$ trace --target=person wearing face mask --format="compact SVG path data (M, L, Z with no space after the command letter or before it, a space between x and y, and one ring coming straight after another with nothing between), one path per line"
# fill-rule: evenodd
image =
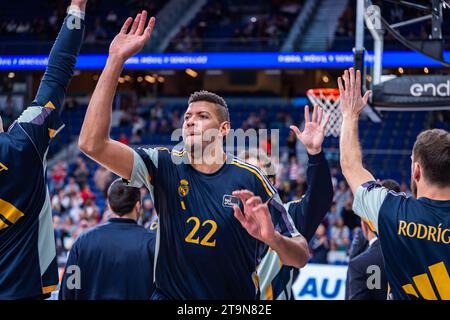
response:
M109 209L115 214L107 222L82 233L71 248L61 284L59 295L59 300L149 300L154 292L153 275L153 267L155 252L156 231L150 231L136 223L142 212L140 192L139 188L127 186L121 179L116 179L109 188L107 197Z

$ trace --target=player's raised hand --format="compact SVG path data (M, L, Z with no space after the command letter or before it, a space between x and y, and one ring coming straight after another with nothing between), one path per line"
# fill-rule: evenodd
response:
M238 196L244 204L244 214L238 205L233 207L235 216L251 236L270 245L275 236L275 230L267 204L262 202L261 198L254 195L251 191L246 190L234 191L233 196Z
M358 69L355 74L354 68L350 68L349 70L345 70L343 77L338 78L338 85L340 93L340 109L343 117L358 117L361 112L366 105L369 97L372 92L369 90L361 97L361 73ZM345 81L343 85L342 78Z
M299 140L304 144L307 149L308 153L312 155L320 153L322 149L322 144L324 139L325 133L325 128L327 123L330 119L330 115L327 116L325 121L322 124L323 113L323 109L315 105L313 110L312 119L310 119L309 108L306 104L304 112L305 122L305 126L303 132L299 130L297 126L292 125L290 127L294 132Z
M150 38L155 22L155 18L151 16L146 27L147 16L147 12L144 10L137 15L134 19L130 17L126 20L121 30L112 41L109 50L109 55L118 57L124 61L141 51Z

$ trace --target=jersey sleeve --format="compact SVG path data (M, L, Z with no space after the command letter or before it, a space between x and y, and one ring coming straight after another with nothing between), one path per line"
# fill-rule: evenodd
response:
M51 140L63 129L64 125L56 108L49 104L49 105L43 107L41 106L30 106L21 114L17 121L17 123L35 146L40 156L43 157ZM20 132L18 129L13 132Z
M389 191L385 188L373 181L364 184L359 187L354 197L353 207L353 211L365 221L374 231L378 232L378 221L380 209Z
M84 31L84 14L79 11L74 10L70 10L63 23L61 29L49 55L47 68L41 82L34 101L21 115L17 121L23 130L15 130L14 133L27 135L35 146L42 159L47 151L49 143L63 127L63 124L59 114L63 104L67 88L74 73L77 59L83 39ZM70 21L74 20L79 21L79 26L76 28L70 27Z
M254 181L253 182L254 186L252 190L255 195L260 196L263 202L268 202L276 193L277 195L277 191L267 178L262 172L261 170L255 167L250 167L251 172L253 172Z
M148 187L152 186L158 170L159 154L158 149L148 148L142 148L140 147L133 150L134 156L133 166L132 171L131 177L129 182L130 186L136 187L140 187L144 186Z
M267 178L261 171L261 170L255 167L251 167L254 172L254 183L255 185L253 190L255 195L260 196L263 202L267 203L272 217L272 221L276 230L281 234L285 236L292 237L299 235L299 233L296 228L290 216L283 205L275 187L271 184Z
M285 236L290 237L295 237L300 235L291 217L286 210L282 203L280 198L278 194L275 194L270 200L268 204L269 206L269 210L272 216L272 221L274 225L276 231Z
M315 155L309 155L308 165L306 173L307 179L307 190L303 197L299 200L292 201L285 204L286 209L292 218L296 227L301 233L307 241L310 241L319 225L326 215L331 205L333 197L333 189L330 171L328 164L323 152Z

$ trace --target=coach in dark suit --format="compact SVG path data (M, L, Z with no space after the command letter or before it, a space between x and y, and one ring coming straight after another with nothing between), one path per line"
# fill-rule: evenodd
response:
M155 231L149 231L136 223L141 211L140 189L127 186L119 179L112 183L108 191L108 203L111 210L118 217L110 218L107 223L96 227L79 236L70 251L59 293L59 299L66 300L149 300L154 290L153 279L153 266L155 250Z
M384 260L379 240L369 225L362 221L361 228L364 237L369 242L368 247L361 253L357 253L367 245L359 235L358 240L354 239L355 244L351 253L349 265L347 273L346 299L351 300L386 300L388 284L384 264ZM400 192L400 186L396 181L388 179L381 182L382 186L388 189L396 192ZM374 270L369 267L374 266L379 267L379 279L375 279ZM376 285L379 288L372 288Z
M350 261L347 274L348 280L348 300L387 300L387 281L383 258L380 243L377 237L370 231L369 231L372 235L369 236L369 245L368 249L351 260ZM369 228L363 221L362 226L363 230ZM375 266L379 268L376 272L372 269L370 269L371 266ZM379 276L378 280L373 278ZM376 288L371 288L372 285ZM370 276L372 279L368 280Z

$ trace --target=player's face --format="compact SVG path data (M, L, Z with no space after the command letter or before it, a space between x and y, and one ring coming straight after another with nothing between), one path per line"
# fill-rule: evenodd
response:
M204 101L199 101L191 103L185 113L183 125L183 139L187 149L193 150L199 148L203 149L208 145L216 141L220 141L221 144L224 136L228 133L229 127L229 122L220 122L215 110L216 106L212 103Z

